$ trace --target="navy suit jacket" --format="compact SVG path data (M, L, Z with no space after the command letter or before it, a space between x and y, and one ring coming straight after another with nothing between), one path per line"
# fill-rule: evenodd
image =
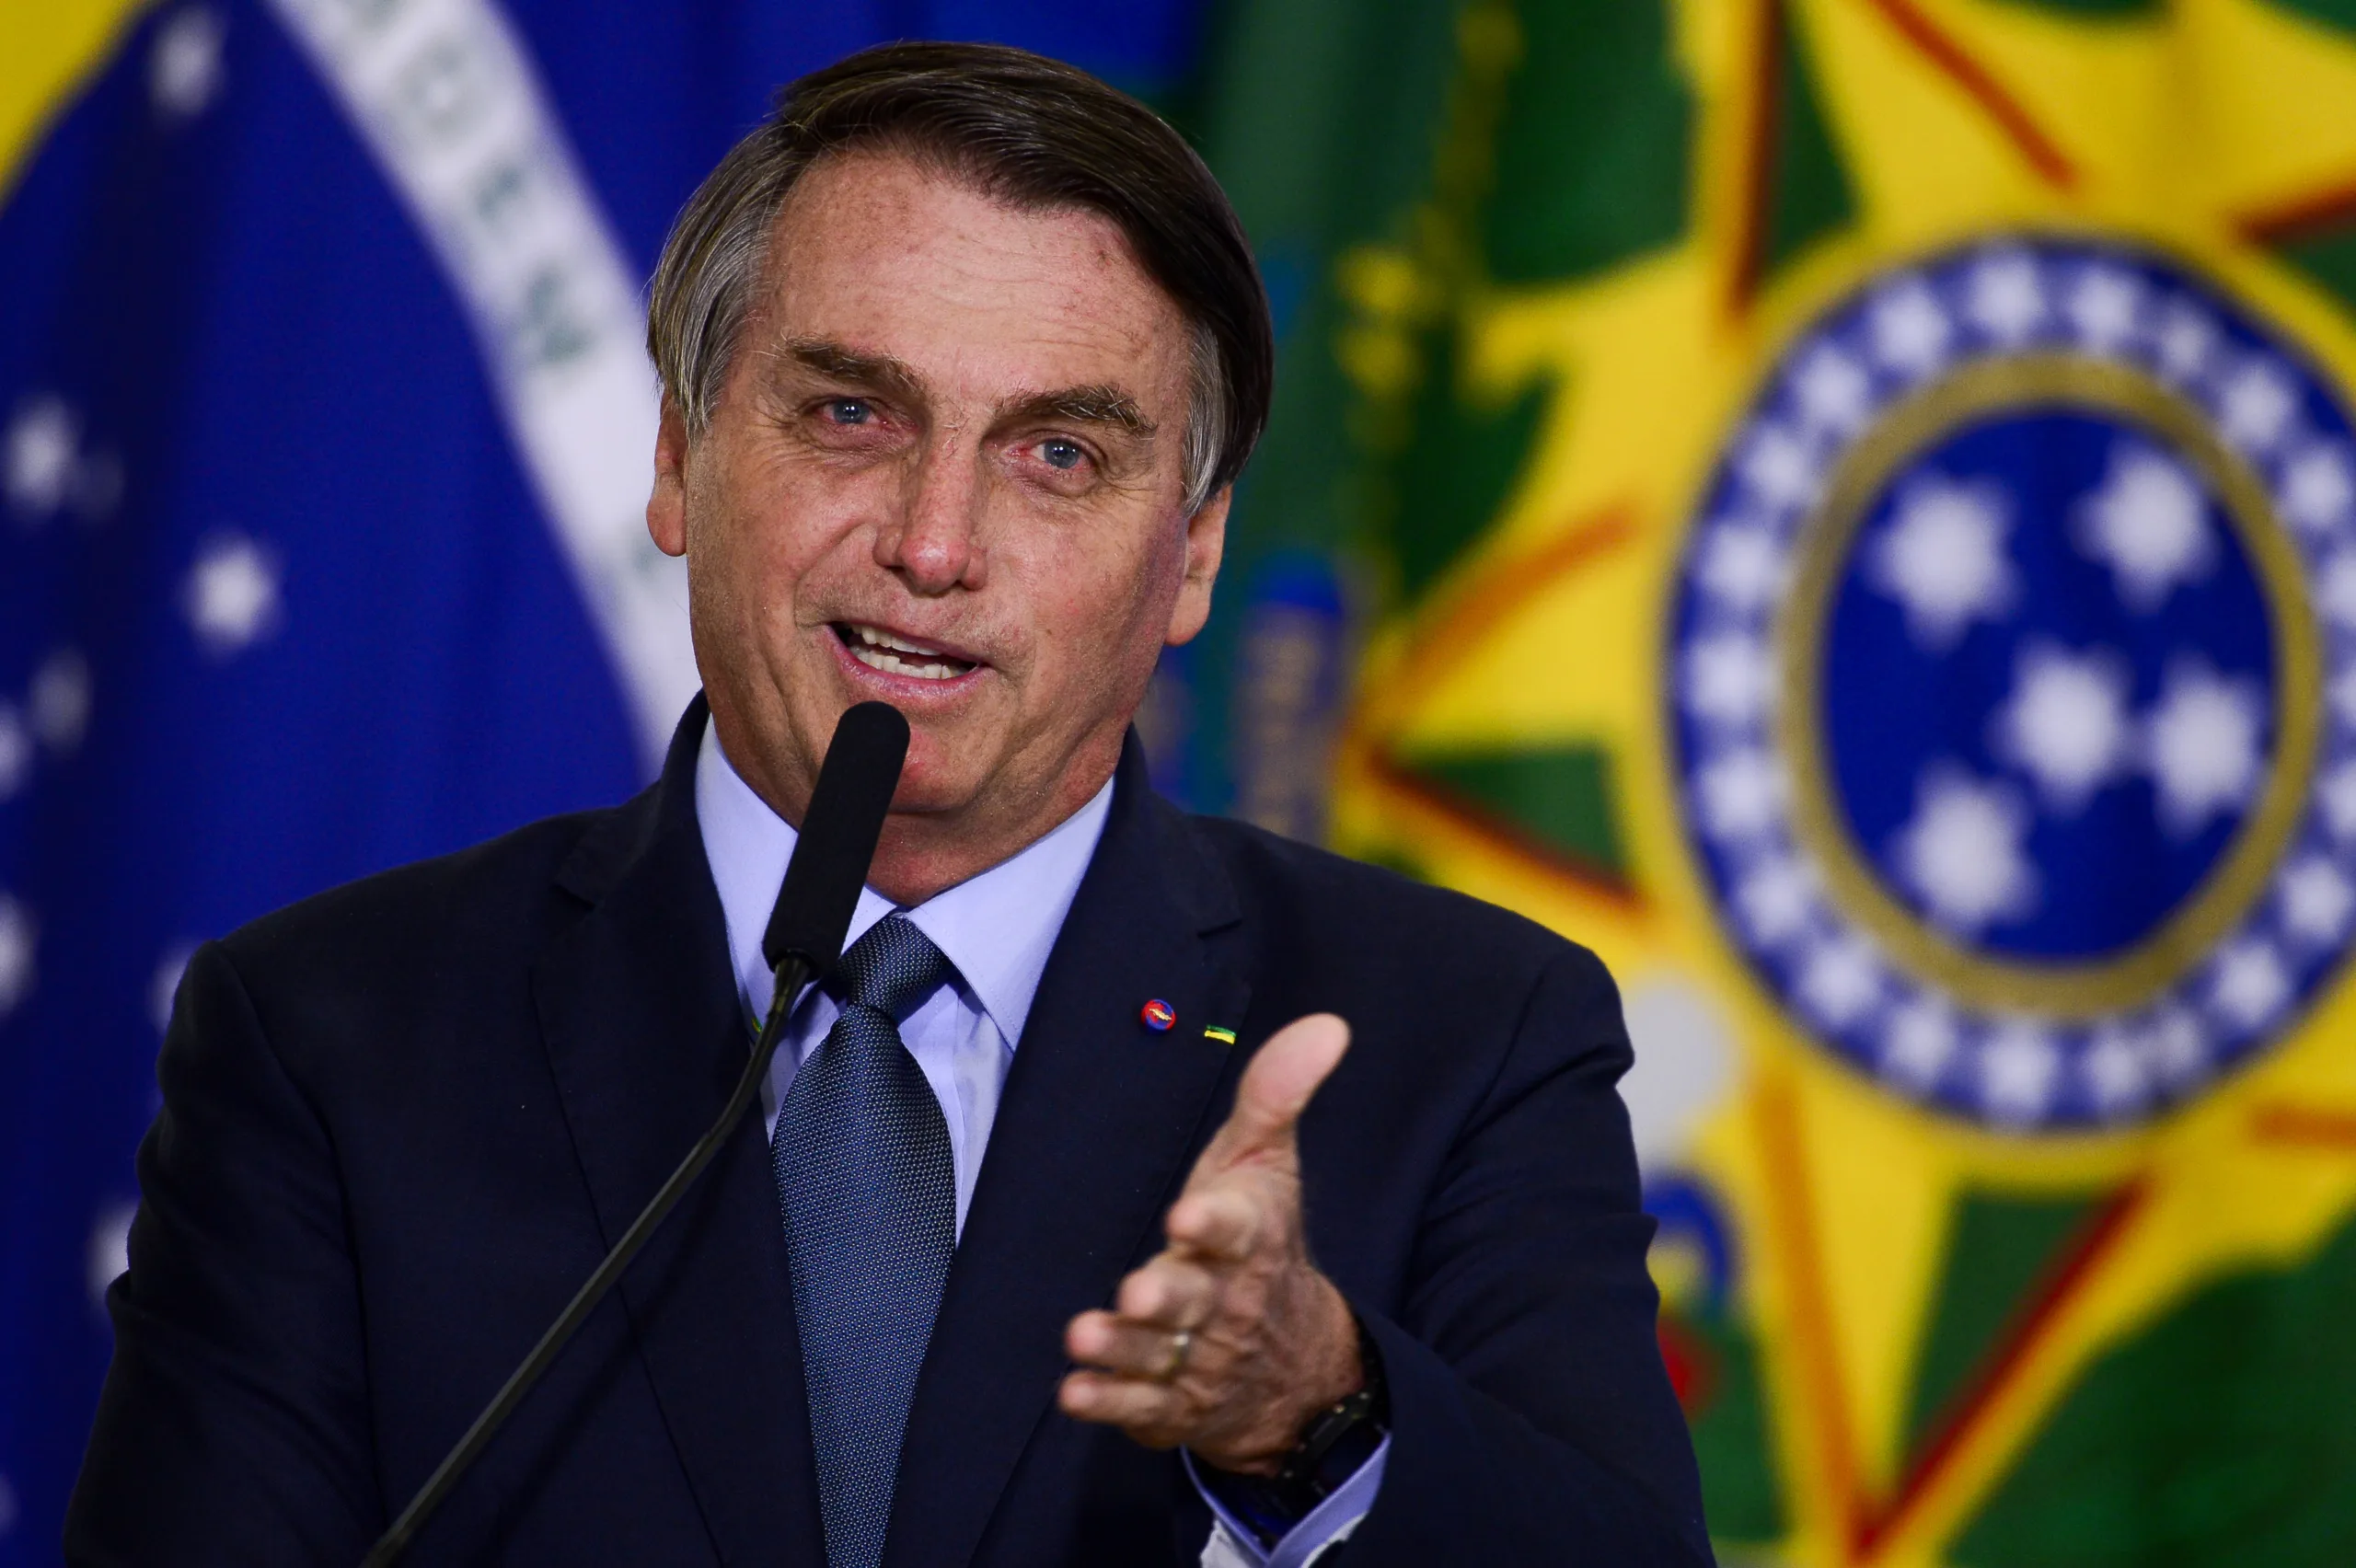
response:
M1055 1409L1064 1326L1159 1249L1160 1226L1257 1043L1299 1014L1330 1009L1352 1022L1354 1047L1303 1119L1304 1202L1313 1255L1367 1320L1390 1376L1393 1442L1378 1503L1345 1551L1350 1566L1707 1562L1692 1449L1657 1354L1631 1137L1613 1084L1631 1060L1613 986L1594 956L1514 916L1229 822L1186 816L1153 795L1132 740L1103 838L1049 962L1013 1063L908 1420L885 1564L1194 1564L1209 1519L1177 1460ZM139 1154L143 1199L111 1306L117 1347L65 1534L75 1564L355 1564L711 1119L742 1067L747 1041L692 802L700 701L683 722L660 783L621 808L549 820L459 855L389 872L293 905L200 951L187 971L159 1066L165 1105ZM779 1209L760 1121L751 1116L414 1546L413 1563L824 1563L815 1485ZM1177 1011L1166 1034L1141 1027L1139 1005L1158 996Z

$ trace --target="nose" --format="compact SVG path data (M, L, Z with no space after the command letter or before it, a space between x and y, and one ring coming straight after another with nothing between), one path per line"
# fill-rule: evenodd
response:
M919 596L937 597L958 588L977 589L986 580L987 553L979 535L986 490L979 453L964 449L964 443L942 441L926 454L909 473L898 515L877 531L874 551L875 564L896 574Z

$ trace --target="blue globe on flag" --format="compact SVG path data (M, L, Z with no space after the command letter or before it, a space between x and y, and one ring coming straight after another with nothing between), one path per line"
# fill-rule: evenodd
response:
M1973 1119L2021 1130L2121 1123L2162 1111L2279 1034L2346 955L2356 923L2356 451L2346 409L2250 315L2171 261L2108 243L2014 236L1962 248L1875 281L1801 335L1756 400L1709 487L1687 551L1671 622L1682 804L1731 940L1805 1031L1901 1092Z

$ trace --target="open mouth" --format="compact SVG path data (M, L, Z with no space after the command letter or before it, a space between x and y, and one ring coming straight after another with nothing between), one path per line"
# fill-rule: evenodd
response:
M953 680L978 668L978 663L876 628L859 623L834 622L831 628L855 660L879 672L918 679L941 681Z

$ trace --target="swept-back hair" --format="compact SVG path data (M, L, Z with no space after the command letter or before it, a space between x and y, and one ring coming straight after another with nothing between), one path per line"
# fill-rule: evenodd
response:
M773 113L728 153L690 198L669 234L653 282L647 340L664 389L692 440L707 430L753 295L765 275L777 218L796 181L826 155L870 149L911 156L1017 208L1088 210L1122 230L1139 265L1171 297L1190 329L1191 398L1184 448L1185 503L1190 513L1241 472L1267 421L1275 350L1265 294L1240 222L1208 168L1175 131L1136 100L1078 69L1012 47L912 41L871 48L801 78L780 91Z

